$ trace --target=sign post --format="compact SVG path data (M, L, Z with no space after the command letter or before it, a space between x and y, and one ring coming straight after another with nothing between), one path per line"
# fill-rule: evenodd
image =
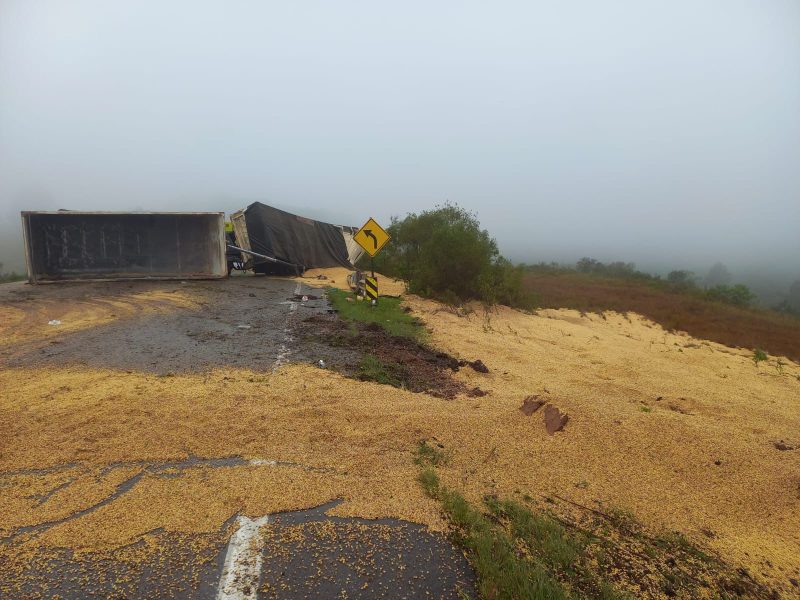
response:
M371 256L371 277L366 277L364 289L365 295L371 300L373 304L377 302L378 295L378 287L374 269L374 258L391 238L391 237L372 217L354 234L353 239Z

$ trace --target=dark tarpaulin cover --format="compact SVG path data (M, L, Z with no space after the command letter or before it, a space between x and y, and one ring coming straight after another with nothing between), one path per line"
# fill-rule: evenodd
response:
M295 267L275 263L254 257L254 261L257 271L274 273L299 272L309 268L342 266L348 268L353 268L348 259L348 252L341 228L334 225L302 217L256 202L247 207L244 212L246 226L251 248L255 252L278 259Z

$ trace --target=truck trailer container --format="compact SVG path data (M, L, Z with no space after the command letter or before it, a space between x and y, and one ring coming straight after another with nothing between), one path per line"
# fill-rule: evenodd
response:
M224 230L224 212L139 212L23 211L22 220L28 278L31 283L72 280L147 279L188 279L219 278L227 276L226 245Z

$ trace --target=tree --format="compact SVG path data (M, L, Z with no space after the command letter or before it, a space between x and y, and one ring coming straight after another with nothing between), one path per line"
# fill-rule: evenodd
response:
M726 286L730 284L732 277L728 269L723 263L717 261L710 269L705 279L705 284L707 288L712 288L716 286Z
M576 264L576 270L587 273L598 272L602 271L606 265L595 259L588 257L582 257Z
M690 286L694 286L694 274L690 271L685 271L680 270L676 271L670 271L667 277L667 281L675 285Z
M738 306L746 307L753 303L756 297L746 285L741 284L737 284L733 286L719 285L707 290L706 294L708 298L717 301Z
M480 224L475 215L458 206L449 203L418 214L412 213L401 220L394 217L389 228L393 240L380 255L377 267L387 274L401 277L408 282L410 291L421 295L433 297L452 303L476 299L491 303L497 302L517 307L532 308L532 298L522 290L523 268L514 266L500 255L496 242Z
M667 282L674 288L683 290L696 287L695 276L693 272L686 270L673 270L667 274Z

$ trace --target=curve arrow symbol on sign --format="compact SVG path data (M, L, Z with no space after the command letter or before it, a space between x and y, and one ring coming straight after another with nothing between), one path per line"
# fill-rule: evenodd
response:
M378 241L376 236L375 236L371 230L365 228L364 232L365 236L371 237L373 241L374 247L376 250L378 246Z

